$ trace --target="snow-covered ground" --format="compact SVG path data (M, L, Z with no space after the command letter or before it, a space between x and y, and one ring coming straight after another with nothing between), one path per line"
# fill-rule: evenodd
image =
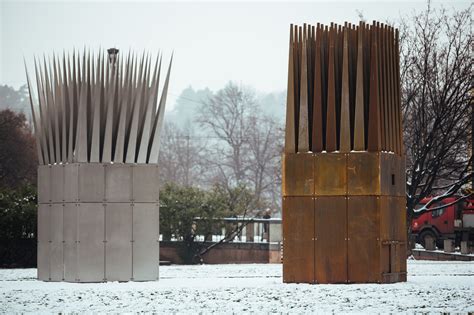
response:
M357 285L326 285L282 284L282 266L277 264L219 265L184 266L160 266L160 281L141 283L105 283L93 284L49 283L36 280L36 269L0 270L0 313L25 312L78 312L156 312L164 314L177 313L275 313L300 313L355 312L360 313L417 312L474 312L474 262L434 262L409 260L408 265L408 282L382 285L373 284Z

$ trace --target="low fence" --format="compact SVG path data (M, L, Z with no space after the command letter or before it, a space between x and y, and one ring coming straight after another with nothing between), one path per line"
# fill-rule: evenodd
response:
M231 242L262 243L262 242L275 243L280 243L282 240L282 222L281 218L271 218L267 219L259 218L225 218L221 219L215 219L220 223L224 223L222 228L220 229L220 233L215 233L205 241L219 242L231 231L239 230L240 232L233 235ZM195 239L201 242L206 240L204 235L196 235ZM200 218L196 218L196 224L199 225ZM226 227L228 227L232 230L228 231Z

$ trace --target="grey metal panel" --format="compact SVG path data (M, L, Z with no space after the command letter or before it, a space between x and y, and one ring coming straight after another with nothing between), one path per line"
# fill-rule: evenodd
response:
M129 281L132 277L132 206L128 203L108 203L105 209L106 227L106 245L105 249L106 253L106 269L105 267L106 279L109 281Z
M51 168L50 172L51 180L51 201L54 202L63 202L64 198L64 166L62 165L52 165Z
M73 243L77 241L77 238L78 208L75 203L68 203L64 205L64 215L63 238L66 243L67 242Z
M125 202L129 203L132 198L132 165L116 164L111 164L105 166L105 198L107 202Z
M50 273L49 250L50 245L49 242L38 242L37 261L37 276L39 280L49 281L50 277Z
M79 165L79 202L102 202L104 198L104 173L105 173L103 164L81 163Z
M159 280L159 242L157 241L154 242L150 241L137 241L133 243L133 281L144 281Z
M135 203L133 209L133 241L152 240L159 240L159 208L157 204L141 203Z
M78 170L79 164L74 163L72 164L66 164L64 167L64 200L67 202L76 202L78 199Z
M140 202L157 202L159 199L159 185L158 170L158 166L152 164L148 165L133 165L133 200Z
M78 282L96 282L103 281L104 277L104 205L97 203L80 203L78 206L78 245L77 268Z
M49 242L50 238L50 205L48 204L39 204L38 207L38 218L37 216L38 223L38 227L37 231L38 235L38 241L41 242Z
M63 281L63 215L63 204L52 204L50 210L50 241L51 239L50 248L50 276L51 280L56 281Z
M64 207L63 220L63 233L64 245L63 249L64 253L64 280L73 282L76 281L77 277L77 209L76 204L71 203L67 203Z
M38 202L40 203L44 203L49 202L51 197L50 196L51 191L50 186L50 166L48 165L42 165L38 166Z
M38 237L37 266L38 272L38 279L43 280L49 280L50 278L50 238L50 204L39 204L38 207L38 231L37 229Z
M152 204L135 204L133 210L133 280L137 281L158 280L159 256L159 210L158 205Z

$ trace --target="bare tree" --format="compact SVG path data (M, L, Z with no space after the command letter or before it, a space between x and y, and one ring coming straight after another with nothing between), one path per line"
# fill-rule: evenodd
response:
M249 147L249 159L251 162L249 166L249 181L253 184L253 188L256 196L258 198L257 203L264 199L271 202L274 209L280 204L281 196L280 180L281 166L281 154L283 147L283 132L282 125L274 117L268 116L258 117L260 116L254 116L250 118L250 123L255 127L249 131L248 137Z
M251 130L257 126L249 124L251 118L256 114L257 110L256 102L254 93L249 90L240 88L231 81L225 88L219 91L202 105L198 114L198 121L202 127L209 129L215 140L209 161L217 168L222 183L229 187L244 183L246 179L246 174L248 170L248 144L247 137Z
M190 124L182 128L172 123L166 123L164 127L162 139L162 149L159 157L160 173L163 184L170 182L186 187L193 186L197 186L204 181L201 179L206 172L205 160L203 156L207 143L200 137L196 138L195 134Z
M208 155L210 164L216 169L218 182L229 190L236 186L243 185L252 189L255 195L255 205L271 204L275 207L279 205L280 201L279 174L280 170L280 158L282 147L282 127L280 121L274 117L262 113L253 91L230 83L226 87L218 92L202 105L198 114L198 122L209 131L214 140L213 144Z
M402 20L400 37L401 45L400 57L401 91L404 125L404 137L407 159L407 208L409 217L414 216L416 206L428 195L439 195L419 210L426 211L434 203L459 193L460 189L472 178L472 171L469 167L472 163L472 155L468 145L472 138L471 118L472 98L472 53L473 44L471 28L472 5L466 10L449 12L444 9L433 10L428 1L428 8L423 12ZM460 195L459 200L466 199L469 195Z

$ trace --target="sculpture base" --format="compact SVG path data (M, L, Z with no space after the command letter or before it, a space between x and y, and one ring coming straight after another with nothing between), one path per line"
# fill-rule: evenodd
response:
M158 279L159 257L159 205L158 170L157 165L82 163L38 166L38 279L48 281L87 282L120 281L149 281Z
M404 157L389 153L354 152L345 154L341 153L311 153L285 154L283 161L283 281L289 283L388 283L406 281L406 226Z

